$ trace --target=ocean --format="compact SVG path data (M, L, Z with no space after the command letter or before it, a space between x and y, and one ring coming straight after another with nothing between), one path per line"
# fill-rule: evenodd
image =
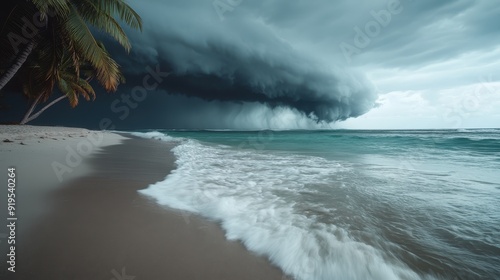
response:
M284 131L188 131L170 130L139 132L134 134L144 137L180 142L173 151L177 159L177 168L163 181L152 185L139 192L164 206L198 214L219 223L229 240L238 240L254 253L265 256L293 279L303 280L398 279L500 279L500 129L473 129L469 130L436 130L362 131L358 130Z

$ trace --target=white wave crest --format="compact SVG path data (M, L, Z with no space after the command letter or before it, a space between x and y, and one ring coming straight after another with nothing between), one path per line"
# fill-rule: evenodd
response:
M377 249L369 245L353 239L347 230L333 224L326 224L305 215L298 210L298 202L290 198L299 193L315 191L307 188L311 184L327 184L337 171L343 168L340 164L317 157L273 154L249 150L236 150L230 147L205 145L193 140L186 140L172 150L177 157L178 169L174 170L165 180L152 185L139 192L154 198L159 204L182 210L190 211L220 222L229 240L239 240L250 250L267 257L275 264L282 268L284 272L300 280L325 280L378 279L382 280L401 279L421 279L418 275L399 261L390 259ZM149 133L153 137L160 137L156 134Z

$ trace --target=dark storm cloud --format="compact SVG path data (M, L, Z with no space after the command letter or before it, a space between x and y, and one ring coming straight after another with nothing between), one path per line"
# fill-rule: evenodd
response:
M376 95L370 83L361 75L355 72L323 60L321 55L296 48L293 41L282 38L272 25L266 23L252 9L257 3L244 1L239 5L225 11L218 10L216 2L187 0L131 2L140 13L146 22L143 34L131 33L134 48L131 56L118 56L118 61L123 67L129 86L139 83L145 74L144 67L159 65L160 70L173 72L166 82L161 84L161 88L169 93L195 97L210 101L230 102L236 105L244 103L261 104L269 108L287 108L304 117L308 117L314 120L330 122L358 116L370 110L374 105ZM208 102L206 106L214 106Z
M182 0L150 0L130 2L145 19L145 29L142 34L132 33L134 49L132 56L119 59L131 85L140 81L145 66L159 64L161 69L171 71L173 75L160 87L169 93L196 97L209 101L261 104L270 108L289 108L303 116L307 116L315 120L329 122L359 116L373 108L377 96L369 82L350 68L368 64L410 68L456 56L464 52L487 48L499 30L493 27L494 17L499 14L495 3L468 0L424 1L401 0L355 1L330 1L326 0L304 1L276 0L272 1ZM355 27L365 28L366 23L374 20L373 14L387 10L391 4L402 11L392 15L389 21L357 56L352 64L347 63L339 45L343 42L354 45Z
M148 127L233 128L309 128L327 125L331 122L361 115L374 107L377 96L371 82L362 75L374 69L398 69L409 71L474 52L485 52L499 46L500 36L496 22L500 7L492 1L452 0L361 0L357 1L343 0L252 0L129 0L130 4L140 13L144 20L144 32L127 31L134 45L131 54L127 55L117 46L106 44L121 65L128 82L121 86L118 94L130 94L135 86L142 85L147 72L146 67L158 67L163 72L172 72L129 118L120 123L119 127L142 127L146 122ZM364 31L367 24L376 20L372 14L383 14L390 7L397 7L399 13L392 13L390 18L370 40L368 45L362 48L348 61L339 46L343 43L355 45L356 27ZM433 76L439 83L458 83L467 81L466 74L457 73L461 78ZM114 117L110 104L101 107L103 112ZM393 88L400 86L397 80Z

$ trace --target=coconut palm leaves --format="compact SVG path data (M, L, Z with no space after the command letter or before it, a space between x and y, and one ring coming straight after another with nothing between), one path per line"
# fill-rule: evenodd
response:
M34 110L36 106L45 96L42 94L38 95L35 101L26 114L21 123L22 124L26 123L36 118L47 109L56 103L67 98L71 106L74 107L78 105L79 97L83 97L86 101L94 100L96 96L94 90L90 84L90 81L93 77L93 72L91 68L86 65L79 65L79 68L75 68L73 59L65 53L62 62L54 72L51 80L45 81L40 81L39 78L44 76L43 73L44 66L38 65L30 66L29 79L24 84L24 90L25 94L28 94L36 89L40 87L45 88L57 86L58 89L63 95L54 100L34 114ZM49 83L49 85L44 85L44 83Z
M69 5L70 5L69 1L65 0L31 0L31 2L35 5L37 9L42 15L42 17L49 15L56 15L60 16L64 15L69 12Z
M75 66L74 61L69 55L68 53L63 53L62 63L57 64L57 68L53 69L50 79L44 81L46 65L33 65L29 67L28 79L24 84L24 93L29 94L34 91L47 93L47 88L52 88L56 86L62 94L68 98L71 106L74 107L78 105L78 97L81 96L88 101L91 99L95 100L95 92L90 83L90 82L94 76L94 72L88 64ZM40 94L41 98L46 98L45 94Z
M109 35L127 51L130 51L131 45L120 23L124 23L135 29L142 29L142 21L139 15L123 0L31 0L32 4L39 13L42 20L46 20L47 24L44 28L39 30L40 34L32 39L35 47L23 72L28 78L24 86L24 90L27 95L36 98L35 103L46 101L52 93L55 86L69 98L71 106L76 106L80 95L87 99L94 98L94 91L88 83L89 77L94 77L108 92L115 91L123 79L119 66L106 50L103 44L94 38L93 31L99 31ZM92 75L82 78L79 71L83 64L90 67Z
M90 63L96 72L96 77L100 84L108 91L116 91L121 80L121 76L118 64L112 58L100 42L95 39L90 28L92 27L98 30L108 34L128 51L130 50L130 43L124 31L115 17L116 16L122 21L133 28L142 29L142 21L139 15L128 5L122 0L50 0L48 4L42 0L32 0L37 7L41 10L46 9L47 4L56 11L56 15L53 21L55 35L60 37L62 45L69 51L74 59Z
M26 113L20 124L24 124L36 118L47 109L58 102L67 98L71 107L77 106L79 102L79 97L83 97L87 101L95 99L96 95L94 90L90 83L95 76L95 72L90 64L76 59L71 56L71 52L66 51L61 53L59 58L51 57L51 54L58 54L57 52L49 54L44 54L41 52L37 52L38 56L38 64L28 65L24 71L26 79L23 85L23 90L26 95L32 96L33 92L38 93L35 100ZM54 90L55 87L62 95L49 103L37 112L34 112L38 104L46 101ZM47 72L48 68L51 71Z

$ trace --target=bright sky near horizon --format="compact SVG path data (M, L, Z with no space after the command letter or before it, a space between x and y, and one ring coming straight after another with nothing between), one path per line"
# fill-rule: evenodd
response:
M338 124L339 127L352 128L392 129L409 128L467 128L480 127L485 128L500 127L500 28L495 27L493 16L500 14L492 1L441 1L423 13L417 12L410 1L401 1L402 5L401 13L392 17L406 17L405 22L386 34L381 30L379 39L389 41L380 43L381 47L359 54L355 62L368 76L379 92L378 106L362 116ZM386 45L392 45L387 50Z
M367 70L370 79L378 88L379 96L377 101L379 105L365 114L357 118L352 118L337 124L341 128L364 129L398 129L411 128L415 129L438 128L500 128L500 47L496 46L492 49L470 51L451 58L433 61L422 67L413 69L380 67Z
M500 128L500 83L485 80L472 85L451 88L443 90L427 91L395 91L379 95L378 101L380 105L362 116L337 123L334 127L350 129L429 129L452 128Z

